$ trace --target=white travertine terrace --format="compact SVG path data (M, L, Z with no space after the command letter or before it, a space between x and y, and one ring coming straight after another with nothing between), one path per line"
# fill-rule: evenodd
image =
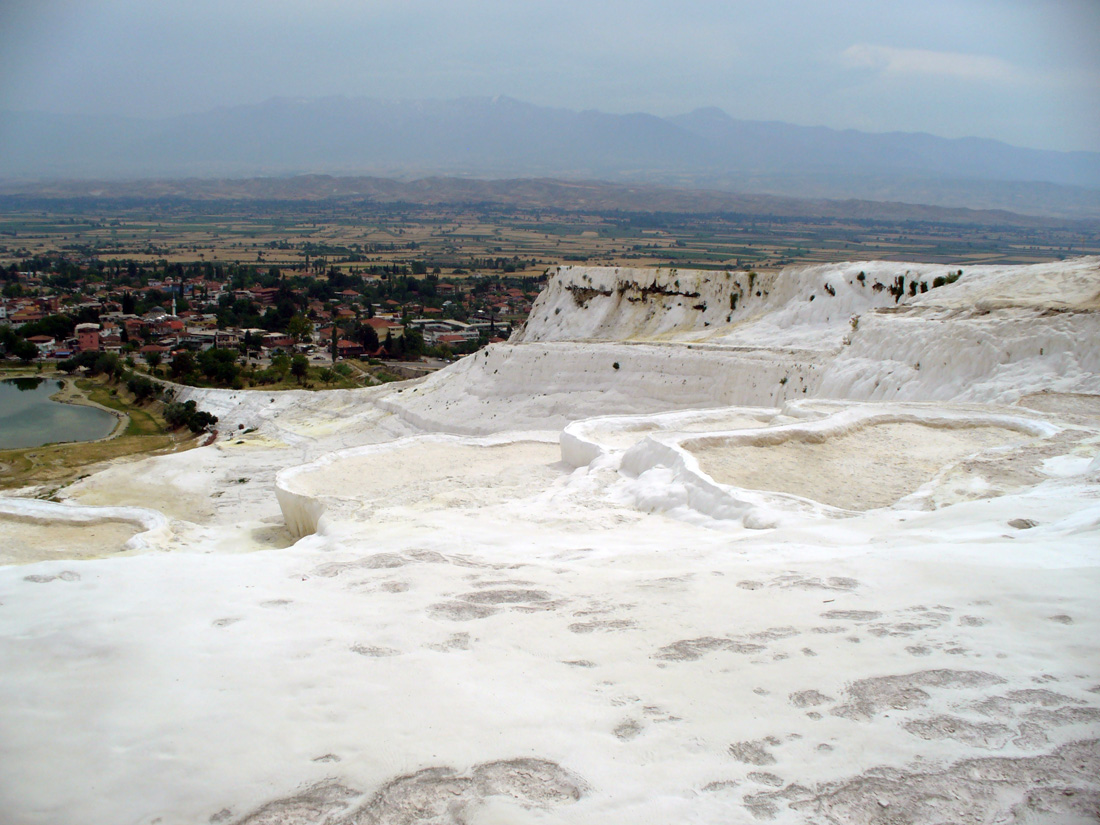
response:
M56 551L0 568L0 812L16 824L318 823L872 822L1095 822L1100 796L1100 259L1088 258L1026 267L968 267L954 283L932 286L958 267L864 261L761 273L561 267L516 335L425 379L365 390L321 393L188 390L183 394L220 417L221 437L210 447L104 468L57 493L63 503L38 502L32 489L0 501L0 518L35 525L120 521L142 530L124 552L91 559Z

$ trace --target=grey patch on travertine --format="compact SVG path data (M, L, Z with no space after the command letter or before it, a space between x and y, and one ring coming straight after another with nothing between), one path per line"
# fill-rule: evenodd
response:
M718 781L713 781L700 788L704 792L715 792L734 789L739 786L739 782L735 780L720 780Z
M949 621L951 617L950 613L943 612L939 610L934 610L921 606L914 608L910 608L911 611L920 613L924 619L939 623L943 623Z
M341 761L340 757L332 753L328 753L313 759L312 761L318 763L332 763Z
M1054 824L1095 822L1100 815L1097 780L1100 775L1100 742L1093 740L1070 743L1048 754L1013 758L988 756L959 761L942 770L924 773L881 767L849 779L827 784L798 795L788 806L810 821L862 825L901 823L908 825L937 825L949 823L1047 823Z
M238 821L236 825L311 825L316 822L320 825L335 825L339 821L335 816L347 810L352 800L359 798L361 793L336 783L324 782L306 788L295 795L270 802Z
M504 588L508 586L515 587L528 587L534 584L534 582L516 579L490 579L492 580L472 581L472 586L479 589ZM477 577L467 577L473 579Z
M748 580L738 582L737 586L743 589L754 590L766 587L772 588L795 589L818 589L834 591L849 591L859 587L860 583L855 579L844 577L831 577L824 579L796 574L788 574L774 578L767 582Z
M444 564L448 563L447 557L435 551L421 549L410 551L406 554L411 558L422 563L431 563Z
M807 718L815 721L819 720L823 718L821 713L815 711L811 711L806 713Z
M863 679L852 683L846 690L850 699L848 703L832 710L832 715L843 717L858 721L870 720L873 716L885 709L910 709L925 705L931 697L923 688L962 689L1003 684L1005 680L995 675L983 672L937 669L913 673Z
M878 611L858 610L830 610L820 615L823 618L834 620L869 621L881 618L882 614Z
M473 770L475 786L479 795L484 796L496 795L509 796L518 801L541 807L578 801L587 789L586 783L579 777L551 761L528 758L520 758L483 764Z
M523 604L516 604L512 606L512 610L523 613L529 613L548 612L559 609L569 604L569 600L565 599L557 599L555 600L542 601Z
M807 647L801 649L801 653L805 656L810 657L816 657L818 654L812 649Z
M830 702L835 701L833 698L816 690L806 690L795 692L790 694L789 699L794 706L799 708L814 707Z
M1050 621L1056 622L1062 624L1068 625L1073 624L1073 619L1069 616L1064 614L1061 614L1048 617Z
M1070 697L1047 689L1035 688L1014 690L1007 693L1006 698L1010 701L1017 704L1035 704L1044 707L1057 707L1070 704L1087 704L1082 700Z
M834 748L832 745L825 743L821 743L816 746L816 750L823 752L830 752L834 750Z
M391 593L401 593L406 592L410 589L410 585L407 582L401 581L383 583L380 588L383 591Z
M33 583L48 583L57 580L69 582L81 580L81 576L74 571L67 570L55 575L32 574L24 577L24 580Z
M447 652L455 650L470 650L470 633L454 633L444 642L426 645L431 649L437 650L443 652Z
M702 637L697 639L681 640L660 648L653 658L661 660L676 661L691 661L699 659L707 652L717 650L725 650L745 654L760 652L766 649L764 645L742 642L733 639L713 637Z
M314 568L313 575L329 578L337 576L346 571L361 569L390 569L408 565L408 559L401 555L393 553L380 553L347 562L331 562Z
M486 590L463 594L457 597L464 601L477 604L488 604L492 605L548 601L551 595L545 591L521 589L497 589L495 590Z
M266 608L276 608L285 607L293 603L291 599L274 599L272 600L268 600L260 603L260 606Z
M377 658L390 657L400 655L401 651L388 647L365 645L354 645L349 649L353 652L363 656Z
M757 695L764 696L770 695L770 691L762 687L755 687L752 692Z
M413 825L417 823L436 825L462 825L467 822L469 809L489 797L506 795L528 809L544 809L578 800L587 789L583 780L553 762L528 758L480 764L465 775L446 767L428 768L393 780L384 785L364 803L349 813L345 813L363 794L335 783L321 783L289 797L271 802L239 821L236 825Z
M1100 822L1100 792L1094 788L1074 787L1068 788L1036 788L1029 791L1026 799L1012 809L1013 822L1024 823L1046 822L1055 823L1091 823Z
M635 626L635 622L631 620L620 619L618 620L595 620L587 622L569 624L568 629L572 632L578 634L587 634L599 631L605 631L618 630L630 628Z
M975 616L966 615L959 617L958 622L960 625L970 627L979 627L987 624L988 620L984 618Z
M562 663L573 667L586 668L595 668L597 664L589 660L569 660Z
M945 650L948 655L967 655L968 649L961 647L952 647Z
M1028 720L1047 727L1057 727L1078 724L1092 724L1100 722L1100 708L1072 706L1074 707L1048 708L1031 708L1022 715Z
M209 819L210 825L216 825L229 819L232 815L232 810L228 808L224 808L214 814Z
M766 641L779 640L799 635L800 631L793 627L778 627L752 633L749 637L755 639Z
M910 655L923 657L930 655L930 651L928 647L921 645L915 645L913 646L907 646L905 649Z
M1067 705L1082 705L1086 702L1047 689L1039 688L1013 690L1004 695L991 696L971 706L975 710L983 715L990 716L1010 717L1015 715L1015 705L1036 705L1047 708L1060 707Z
M428 611L435 617L459 621L465 621L486 618L498 612L495 607L458 601L452 601L433 604L428 607Z
M1007 726L992 722L971 722L960 718L947 715L937 715L927 718L911 720L903 725L904 729L916 736L928 740L950 739L975 747L986 749L1001 749L1011 740L1015 731Z
M660 723L669 723L682 721L682 717L677 716L658 706L645 706L642 711L655 722Z
M391 781L383 786L361 807L340 823L360 825L398 825L411 825L415 823L460 823L464 821L463 812L473 795L473 779L459 774L449 767L427 768Z
M1033 528L1037 526L1039 523L1031 519L1019 518L1015 518L1008 521L1008 525L1013 528L1023 530Z
M819 626L811 628L811 632L818 634L828 635L831 634L838 634L847 632L848 628L841 626L835 626L827 627Z
M624 741L633 739L640 735L643 729L641 724L635 720L625 720L615 727L613 731L614 735L619 739Z
M878 637L893 636L891 637L909 636L936 626L928 623L902 622L894 624L885 623L873 625L868 631L873 635Z
M227 617L218 619L212 622L212 626L219 628L227 627L238 622L242 621L242 617Z
M779 804L785 802L798 799L809 792L808 788L800 785L792 784L781 790L762 792L754 794L747 794L743 799L743 803L753 816L758 819L774 819L779 811Z
M1014 746L1023 750L1031 750L1048 745L1049 740L1042 726L1033 723L1025 722L1019 726L1018 735L1011 741Z
M386 569L400 567L408 564L408 560L401 555L394 553L378 553L360 560L360 566L370 569Z
M773 787L780 787L784 784L784 780L774 773L758 771L754 771L747 774L748 779L758 783Z
M767 750L766 745L773 745L778 744L778 740L770 737L766 739L733 743L729 746L728 751L733 758L743 763L759 766L771 765L776 763L775 757Z

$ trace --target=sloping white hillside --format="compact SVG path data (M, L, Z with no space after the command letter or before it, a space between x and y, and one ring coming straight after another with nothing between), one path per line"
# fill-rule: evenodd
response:
M863 262L759 274L562 267L514 337L420 381L335 393L185 392L220 417L218 442L189 452L102 468L64 489L0 501L0 538L10 546L0 573L0 805L4 825L464 823L1085 823L1100 819L1100 259L1018 267L953 267Z

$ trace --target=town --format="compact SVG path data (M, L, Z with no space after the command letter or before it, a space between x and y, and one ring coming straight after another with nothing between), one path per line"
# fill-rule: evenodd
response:
M124 358L131 367L141 362L156 375L162 367L173 380L204 386L243 387L275 383L291 372L300 384L311 378L316 384L373 383L431 369L495 341L501 341L526 318L545 276L453 271L446 275L419 262L349 269L201 263L74 262L59 254L29 259L1 270L0 348L27 364L36 360L56 363L62 369L78 364L75 357L93 353Z

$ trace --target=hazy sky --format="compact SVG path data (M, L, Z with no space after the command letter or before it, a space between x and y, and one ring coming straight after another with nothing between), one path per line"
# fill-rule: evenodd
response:
M949 137L980 136L1038 148L1100 150L1100 0L679 0L312 0L1 0L0 5L0 108L163 116L273 98L338 95L414 99L504 94L537 104L615 112L683 113L699 106L718 106L735 117L877 131L924 131Z

